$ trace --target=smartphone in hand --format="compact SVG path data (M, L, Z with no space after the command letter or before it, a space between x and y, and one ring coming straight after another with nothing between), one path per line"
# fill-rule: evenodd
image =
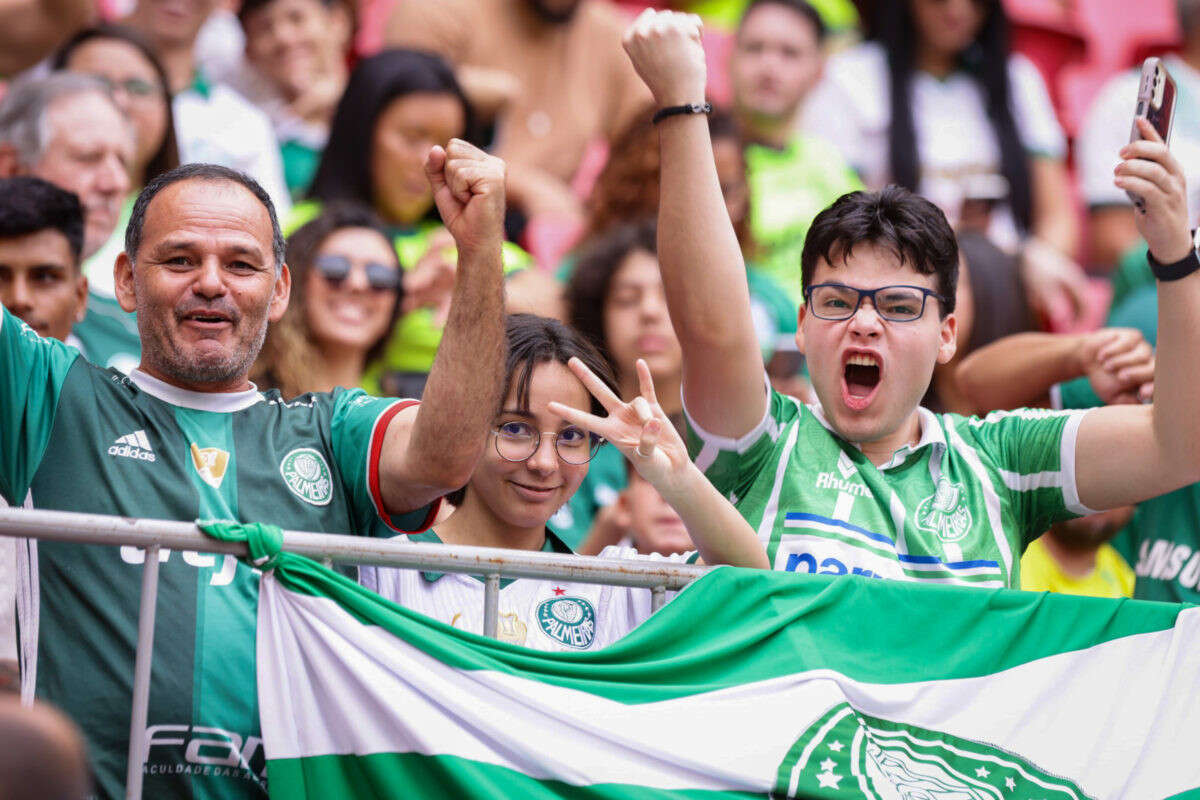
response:
M1176 84L1158 57L1149 57L1143 63L1140 80L1134 121L1132 126L1130 142L1141 139L1137 123L1137 118L1146 118L1159 134L1165 143L1169 145L1176 100ZM1129 197L1139 211L1144 212L1144 200L1134 192L1128 192Z

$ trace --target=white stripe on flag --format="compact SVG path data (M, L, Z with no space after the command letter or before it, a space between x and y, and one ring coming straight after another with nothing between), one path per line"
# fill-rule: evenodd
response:
M861 683L829 670L815 670L659 702L634 705L501 672L459 670L441 663L378 628L361 624L330 600L287 592L268 574L263 576L259 615L259 682L263 732L268 759L351 753L409 752L452 755L574 785L610 783L677 789L771 791L778 766L799 733L843 700L868 715L907 723L998 746L1035 761L1042 770L1077 781L1087 794L1098 797L1164 797L1200 785L1200 762L1193 751L1200 738L1200 692L1193 691L1200 668L1200 607L1180 612L1175 629L1124 637L1086 649L1049 656L983 677L898 684Z

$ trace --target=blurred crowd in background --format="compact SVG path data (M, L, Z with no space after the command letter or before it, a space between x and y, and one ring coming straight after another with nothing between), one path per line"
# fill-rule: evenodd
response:
M39 179L76 195L84 216L82 232L12 251L10 220L0 219L0 301L42 334L67 340L98 365L127 370L139 363L137 322L113 300L113 266L138 189L179 163L206 161L243 170L268 190L284 226L294 291L287 315L272 327L251 379L286 396L360 385L375 394L419 397L436 352L455 280L454 244L437 215L422 164L430 147L460 137L504 158L508 167L505 261L507 310L559 317L591 339L610 362L624 397L637 396L636 359L647 360L665 412L680 415L680 351L666 308L655 250L659 155L651 98L621 49L621 33L645 3L596 0L36 0L0 4L0 177ZM845 192L899 183L935 201L958 232L963 259L958 303L958 357L938 368L924 406L971 415L1031 403L1143 402L1151 398L1150 371L1104 359L1116 344L1148 355L1155 339L1155 294L1129 200L1111 184L1118 150L1128 140L1142 58L1162 55L1180 91L1171 148L1187 172L1192 220L1200 209L1200 0L810 0L698 0L669 5L703 16L712 112L709 123L722 190L743 251L764 364L776 389L808 399L804 359L796 341L800 251L811 218ZM1178 577L1145 535L1107 540L1130 525L1195 524L1191 494L1173 506L1113 512L1058 526L1030 548L1021 571L1025 587L1114 596L1131 596L1136 580ZM644 552L676 553L691 546L673 511L630 477L618 451L600 450L581 488L550 522L566 543L587 554L628 539ZM980 348L1021 333L1051 335L1076 356L1077 381L996 381Z

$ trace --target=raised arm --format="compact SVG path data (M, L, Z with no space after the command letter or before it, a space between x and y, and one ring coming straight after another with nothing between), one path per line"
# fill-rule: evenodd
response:
M1200 351L1200 325L1195 324L1200 310L1200 270L1178 279L1158 281L1158 331L1154 402L1151 407L1111 406L1088 412L1079 426L1076 450L1076 472L1080 501L1091 508L1102 509L1141 501L1200 480L1200 416L1194 407L1200 394L1200 372L1195 367L1195 357ZM1148 244L1151 256L1161 264L1176 264L1190 255L1194 247L1189 231L1185 186L1181 167L1149 124L1138 120L1143 139L1121 149L1122 162L1116 167L1116 186L1144 196L1147 210L1136 215L1139 231Z
M688 457L686 447L657 401L648 366L639 358L637 366L641 395L626 403L619 398L578 359L572 358L569 367L607 410L609 415L604 418L554 402L549 404L550 410L572 423L602 436L619 449L635 468L679 514L705 563L769 569L769 560L754 531L729 501L722 497Z
M750 431L761 421L767 409L761 357L754 330L743 258L721 193L706 119L700 113L667 117L657 125L661 151L661 176L658 235L658 254L671 319L682 347L684 399L689 414L707 433L736 438ZM624 44L638 74L649 87L659 108L705 102L706 64L700 40L700 21L693 15L649 9L640 15L626 34Z
M389 425L380 462L381 493L388 511L393 514L416 509L467 483L486 442L488 427L499 404L505 354L503 312L502 259L505 163L462 141L453 139L445 149L433 147L425 165L440 215L455 241L459 263L447 321L419 408L403 410Z
M1153 351L1139 330L1127 328L1107 328L1085 334L1020 333L1002 338L971 353L957 368L956 381L976 413L1029 406L1049 405L1051 386L1086 375L1098 398L1107 404L1137 402L1142 391L1152 386L1154 363Z

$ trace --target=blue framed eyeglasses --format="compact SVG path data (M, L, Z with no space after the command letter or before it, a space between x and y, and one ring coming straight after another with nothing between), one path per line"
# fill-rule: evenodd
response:
M878 315L886 320L894 322L912 322L922 317L926 301L930 296L946 304L946 298L938 293L925 287L906 285L885 286L874 289L862 289L838 283L824 283L805 287L803 294L811 312L821 320L842 321L852 318L861 305L863 298L869 298Z

